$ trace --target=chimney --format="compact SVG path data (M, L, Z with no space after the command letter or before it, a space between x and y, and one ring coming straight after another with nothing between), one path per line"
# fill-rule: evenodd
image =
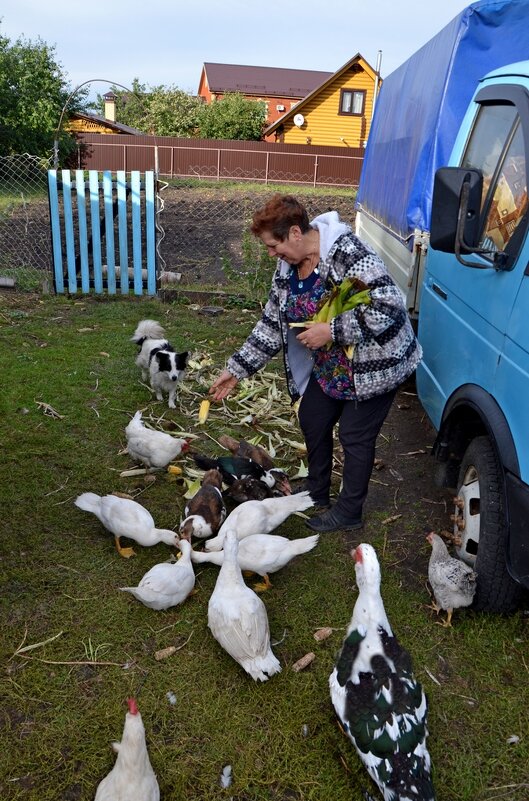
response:
M116 106L115 102L117 97L114 92L110 91L103 96L104 100L104 115L106 119L112 122L116 122Z

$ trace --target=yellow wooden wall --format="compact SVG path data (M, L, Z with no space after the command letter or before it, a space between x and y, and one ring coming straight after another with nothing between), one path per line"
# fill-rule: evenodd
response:
M362 147L367 139L371 120L375 79L372 74L364 69L356 73L353 68L340 75L324 89L299 109L306 120L301 128L295 126L292 119L285 122L282 141L289 144L307 144L331 146ZM363 116L339 115L340 89L366 90Z
M66 129L76 133L84 132L88 133L109 134L113 135L119 132L95 121L89 121L85 119L72 117L65 126Z

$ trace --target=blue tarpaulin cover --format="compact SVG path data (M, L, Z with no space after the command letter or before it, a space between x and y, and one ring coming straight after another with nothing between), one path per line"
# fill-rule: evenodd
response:
M479 81L488 72L509 63L529 59L529 0L482 0L468 6L434 37L384 80L376 105L363 165L356 205L388 227L402 240L407 240L416 228L429 231L434 177L436 169L447 164L462 120Z

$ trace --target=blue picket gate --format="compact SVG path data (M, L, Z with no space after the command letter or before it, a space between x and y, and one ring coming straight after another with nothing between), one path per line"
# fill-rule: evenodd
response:
M124 172L69 170L48 170L48 183L54 271L54 284L56 293L86 293L90 291L127 294L132 290L135 295L155 295L157 286L156 237L155 219L156 205L154 172L149 171L142 174L138 171Z

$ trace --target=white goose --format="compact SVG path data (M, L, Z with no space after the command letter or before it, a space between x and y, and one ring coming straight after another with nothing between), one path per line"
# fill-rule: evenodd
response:
M237 661L254 680L265 681L274 674L281 671L281 665L271 650L268 618L264 602L244 582L237 559L238 541L234 529L228 529L225 536L224 559L208 607L208 625L214 637L224 650Z
M278 571L284 567L296 556L312 550L318 544L319 534L292 540L275 534L254 534L239 540L238 561L241 570L255 573L263 577L264 583L253 586L255 590L260 591L268 589L271 585L269 574ZM224 550L216 551L193 551L191 553L191 559L193 563L201 563L208 562L221 566L224 560Z
M140 504L133 500L113 495L100 496L91 492L87 492L78 496L74 503L78 508L96 515L104 527L114 535L116 547L121 556L128 558L136 554L132 548L123 548L120 543L120 538L125 537L133 540L145 547L153 546L161 542L175 546L178 540L177 534L171 530L156 528L151 514Z
M230 513L221 527L217 535L204 544L207 551L219 551L222 547L227 530L234 529L239 540L254 534L268 534L286 520L288 516L296 512L301 512L313 506L313 501L308 491L296 494L243 502Z
M164 610L182 603L193 591L195 583L195 576L193 566L191 562L191 546L187 540L180 540L179 545L182 556L176 563L165 562L155 565L144 575L137 587L120 587L122 591L128 592L147 607L158 610Z

